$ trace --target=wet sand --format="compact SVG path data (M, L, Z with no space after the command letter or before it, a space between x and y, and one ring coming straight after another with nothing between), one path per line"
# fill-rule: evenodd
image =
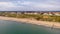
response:
M38 25L42 25L47 27L56 28L60 28L60 23L58 22L54 22L42 21L38 21L34 19L24 18L19 18L7 17L0 16L0 20L8 20L21 22L33 24Z

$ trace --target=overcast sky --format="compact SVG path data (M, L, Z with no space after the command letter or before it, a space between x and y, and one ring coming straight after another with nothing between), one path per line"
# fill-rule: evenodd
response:
M60 11L60 0L0 0L0 11Z

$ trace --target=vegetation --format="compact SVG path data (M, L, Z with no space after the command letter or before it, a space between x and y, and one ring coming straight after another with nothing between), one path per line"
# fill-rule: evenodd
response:
M22 18L33 18L37 20L48 21L59 22L60 22L60 16L51 15L47 15L37 14L18 14L14 13L16 14L5 13L1 12L3 13L0 12L0 16L4 16L11 17Z

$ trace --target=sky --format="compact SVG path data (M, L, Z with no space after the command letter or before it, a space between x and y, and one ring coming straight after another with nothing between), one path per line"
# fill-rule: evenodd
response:
M60 11L60 0L0 0L0 11Z

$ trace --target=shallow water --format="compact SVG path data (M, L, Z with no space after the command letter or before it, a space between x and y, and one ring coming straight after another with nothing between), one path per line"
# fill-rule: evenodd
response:
M0 20L0 34L60 34L60 29L52 29L47 27L35 25L24 23L14 21L10 21Z

